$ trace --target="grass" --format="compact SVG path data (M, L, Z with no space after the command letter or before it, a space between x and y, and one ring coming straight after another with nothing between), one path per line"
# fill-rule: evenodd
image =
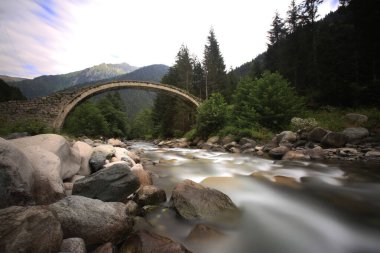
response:
M380 108L346 108L342 109L334 108L330 108L329 110L325 110L307 111L304 116L306 118L310 117L311 118L315 118L318 123L320 127L328 129L332 131L341 131L346 128L355 126L346 121L344 117L347 113L355 113L362 114L368 116L368 121L361 125L366 128L370 131L378 135L380 134Z

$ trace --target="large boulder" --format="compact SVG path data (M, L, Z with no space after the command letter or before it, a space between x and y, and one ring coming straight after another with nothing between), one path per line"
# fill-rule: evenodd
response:
M64 252L81 253L85 253L87 252L85 243L83 239L79 238L69 238L63 240L59 251Z
M145 170L141 164L137 164L131 168L132 173L139 179L140 185L152 185L153 183L152 178L149 172Z
M35 253L58 252L60 248L61 242L63 237L60 223L52 212L43 207L35 206L23 207L17 206L13 206L4 209L0 209L0 252L8 253L15 252L31 252Z
M67 140L62 136L54 134L43 134L11 140L11 142L21 150L25 149L26 147L33 146L37 146L41 148L51 152L60 158L61 165L61 169L60 174L62 179L66 179L71 177L79 171L80 167L81 160L78 149L72 148Z
M173 190L171 198L171 205L179 215L188 220L195 220L199 219L209 221L221 221L236 218L239 213L238 209L228 196L218 190L206 187L190 180L184 180L176 185Z
M60 174L61 172L61 161L58 156L49 151L37 146L28 146L23 149L23 153L28 157L34 169L34 194L37 204L48 204L53 203L65 197L65 191L62 179Z
M140 188L137 192L135 197L134 200L139 206L152 205L156 205L158 204L166 201L166 194L164 190L152 185L141 186Z
M348 142L356 141L364 138L369 136L369 132L366 128L360 127L350 127L352 128L347 128L342 131L342 135L343 133L347 138Z
M103 201L125 201L127 197L138 189L140 185L138 178L132 173L129 167L125 164L116 164L106 168L102 169L97 172L86 177L78 180L74 183L72 194L84 196L90 198L99 199Z
M324 147L332 148L343 147L344 147L347 142L348 138L343 133L335 132L331 132L327 134L326 135L322 140L321 142Z
M293 143L297 141L297 136L294 132L290 131L284 131L277 135L276 134L275 141L278 145L279 144L283 142L288 143Z
M256 146L256 141L252 139L244 137L240 139L239 144L240 145L242 146L249 143L253 146Z
M281 147L276 147L271 149L269 152L269 156L273 158L274 159L282 159L282 158L289 150L289 148L285 146L279 146Z
M90 158L92 154L93 150L92 146L86 143L81 141L78 141L74 143L73 147L78 149L81 160L80 170L78 172L79 175L87 176L91 174L91 171L89 163Z
M58 220L61 224L64 238L80 237L86 242L86 245L91 245L112 242L116 242L127 235L133 229L133 219L127 216L126 211L126 205L118 202L105 202L80 196L69 196L53 204L49 205L50 209L56 212Z
M28 158L14 145L10 142L0 138L0 208L3 208L14 205L26 205L34 202L33 193L34 178L33 175L34 170Z
M355 125L357 126L362 124L368 121L368 117L365 115L354 113L349 113L345 115L345 117L346 121L350 124Z
M142 230L130 236L120 247L119 253L153 253L151 252L158 253L192 253L183 246L179 243L175 242L169 238L143 230Z
M207 141L208 144L218 144L220 140L220 137L218 136L212 136L214 137L210 137Z
M331 131L321 128L322 127L317 127L310 131L308 135L308 139L309 141L318 142L318 143L322 142L322 139Z

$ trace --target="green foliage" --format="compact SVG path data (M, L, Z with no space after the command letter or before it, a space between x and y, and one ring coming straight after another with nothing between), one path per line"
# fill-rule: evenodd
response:
M131 125L130 136L133 139L143 139L147 140L152 139L153 135L153 128L154 130L152 115L152 110L148 109L145 109L136 114Z
M275 73L265 72L262 78L254 80L248 78L244 79L240 82L234 95L234 111L235 123L238 127L251 128L257 127L257 123L262 126L271 129L277 130L288 125L291 118L301 113L303 104L303 99L298 96L290 86L288 81L283 78L279 73Z
M95 103L89 101L81 104L74 109L74 111L69 114L64 125L64 131L71 135L78 136L83 135L93 137L99 136L116 137L126 137L129 133L128 119L126 115L123 111L124 105L120 95L121 94L115 93L113 94L108 94Z
M210 98L203 102L201 106L198 109L197 119L196 124L197 134L204 138L209 136L209 135L217 133L221 129L223 128L228 119L228 108L226 103L223 97L220 93L213 93Z
M244 137L252 138L256 140L258 140L267 141L272 139L274 135L271 131L267 129L262 127L246 128L241 128L231 125L227 125L222 129L218 132L218 136L225 136L229 135L233 136L235 140L239 140Z
M185 133L184 137L188 140L190 140L190 141L196 138L197 134L196 128L193 128L190 130L186 133Z
M97 106L104 117L108 125L108 135L114 137L119 136L126 136L129 132L128 119L126 115L123 111L124 105L122 100L118 92L113 94L108 94L97 103Z
M374 107L372 108L343 108L345 109L336 108L332 110L331 109L327 110L323 109L306 111L304 114L307 117L311 117L315 118L318 123L318 126L333 131L342 131L345 127L350 127L344 119L344 116L348 113L355 113L362 114L368 116L368 122L364 123L362 126L368 128L370 132L378 132L380 128L380 110Z
M251 129L247 128L241 128L228 124L219 131L217 135L222 137L225 136L233 136L235 140L239 140L243 137L251 137Z
M206 87L205 94L206 92L206 97L215 92L219 92L225 96L227 95L226 93L227 78L225 68L224 60L221 53L219 48L219 44L217 40L213 29L211 29L209 35L207 39L207 44L205 45L204 54L203 66L205 71L206 79Z
M4 120L3 119L0 123L0 134L1 136L5 136L11 133L20 132L26 132L30 134L31 135L43 134L44 133L52 132L52 129L50 128L44 123L39 120L35 119L21 119L14 122L8 122Z
M105 118L102 114L99 108L94 104L90 102L86 102L76 107L72 113L70 113L65 122L64 131L75 136L79 136L83 135L91 137L102 136L108 136L109 132L109 127L107 122Z

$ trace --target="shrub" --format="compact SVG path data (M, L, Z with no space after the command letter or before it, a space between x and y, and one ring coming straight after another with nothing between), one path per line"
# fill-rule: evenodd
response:
M188 140L190 141L194 139L195 139L195 138L197 134L197 132L195 128L193 128L190 130L186 133L185 133L184 137Z
M309 131L318 126L318 122L313 118L308 118L304 119L296 117L293 117L291 120L291 128L293 131L304 130Z
M220 93L213 93L210 98L203 102L203 103L198 109L197 119L196 124L196 129L197 133L200 137L205 138L212 134L217 133L224 126L227 121L228 117L228 108L226 103L223 97Z
M238 84L234 97L234 115L237 126L242 127L256 127L258 122L261 126L271 129L278 130L288 125L291 118L302 113L302 108L304 103L304 99L298 96L287 80L282 77L279 73L264 72L262 78L254 80L248 78L244 79Z
M5 136L11 133L18 132L26 132L30 134L31 135L44 134L42 133L52 132L52 129L47 126L46 123L39 121L41 120L28 118L26 119L21 119L14 122L1 122L0 127L0 135Z

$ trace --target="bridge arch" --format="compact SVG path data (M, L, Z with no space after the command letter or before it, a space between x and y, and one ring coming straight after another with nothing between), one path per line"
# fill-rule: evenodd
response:
M169 85L138 81L117 81L83 88L74 92L75 94L71 99L63 104L60 109L57 116L53 122L53 128L59 132L62 128L66 118L71 111L80 103L84 100L90 97L95 95L106 91L130 88L142 89L155 91L159 91L167 93L178 97L182 99L190 104L196 108L198 108L201 102L200 99L177 87Z

